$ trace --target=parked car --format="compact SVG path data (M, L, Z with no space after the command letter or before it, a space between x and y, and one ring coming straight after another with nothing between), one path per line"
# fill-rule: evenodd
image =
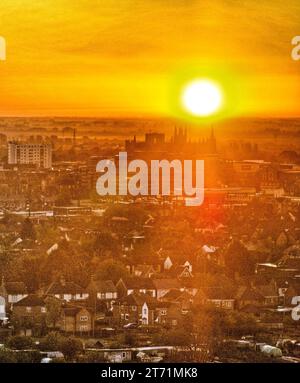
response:
M122 327L125 329L134 329L138 328L138 324L136 323L129 323L125 325Z

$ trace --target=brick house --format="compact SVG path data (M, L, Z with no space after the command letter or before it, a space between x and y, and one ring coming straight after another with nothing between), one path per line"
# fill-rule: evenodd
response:
M129 295L133 293L140 294L146 294L154 298L156 297L156 289L152 279L148 278L132 277L130 278L121 278L116 285L119 297L123 297L127 295Z
M84 335L91 335L94 330L94 314L92 310L84 307L74 306L70 305L66 305L62 310L60 322L60 330L67 333L77 334Z
M96 298L97 300L109 302L117 299L118 297L117 289L113 282L110 280L92 280L89 284L86 290L87 290L88 293L90 298Z
M128 323L132 323L150 325L154 324L155 316L156 300L147 294L143 294L131 293L116 302L113 307L113 314L114 322L117 324L123 325Z
M27 289L24 283L22 282L5 282L3 277L0 288L1 293L1 297L5 299L6 305L6 306L10 306L15 303L21 300L27 296L28 296Z
M8 303L11 304L18 302L24 298L28 296L27 288L23 282L6 282L4 285L7 292L8 299Z
M153 283L156 291L156 296L158 300L160 299L166 294L173 290L180 290L181 286L179 280L175 278L156 278L158 279L153 279Z
M166 302L157 302L157 304L155 312L155 317L156 317L155 321L157 324L166 325L174 327L178 325L183 316L183 313L180 302L170 302L164 301Z
M232 295L227 293L224 289L217 287L210 287L206 288L203 288L199 289L196 295L195 294L194 303L196 305L203 305L207 304L210 305L214 305L215 307L229 310L233 310L235 307L235 299Z
M61 278L61 279L52 283L48 287L45 292L45 294L49 296L53 296L59 299L64 300L68 302L73 301L80 301L84 300L88 298L88 292L81 287L75 283L71 282L67 282L64 278Z
M250 286L240 286L235 296L235 298L237 302L237 309L241 309L246 306L250 305L251 306L263 306L265 302L265 298L262 293L261 293L256 289Z
M30 336L34 333L36 329L41 327L45 324L47 309L46 311L46 306L45 299L35 294L31 294L17 302L13 306L13 318L14 328L21 334Z

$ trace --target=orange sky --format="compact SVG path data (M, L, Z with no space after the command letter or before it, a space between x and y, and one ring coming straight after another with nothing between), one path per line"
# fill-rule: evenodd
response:
M300 63L291 60L291 37L300 34L300 0L283 1L279 0L217 0L5 0L1 0L0 15L0 34L7 40L7 62L0 62L0 115L75 116L141 116L145 115L172 116L174 112L170 105L170 85L174 80L178 71L205 65L227 70L235 74L239 87L239 115L300 116Z

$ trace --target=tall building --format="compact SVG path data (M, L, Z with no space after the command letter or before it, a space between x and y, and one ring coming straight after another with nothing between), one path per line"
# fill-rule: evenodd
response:
M8 164L29 164L36 165L42 168L52 168L52 149L51 144L37 143L23 143L15 141L8 142Z

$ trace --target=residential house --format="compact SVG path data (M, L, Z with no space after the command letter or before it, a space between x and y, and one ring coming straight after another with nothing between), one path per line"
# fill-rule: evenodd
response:
M118 295L117 293L117 289L113 282L110 280L92 280L86 289L89 295L90 296L94 297L94 296L98 299L96 300L107 301L111 301L117 299Z
M46 313L47 312L46 307L45 299L35 294L31 294L17 302L13 306L13 316L16 330L18 329L20 333L26 335L31 336L37 328L42 326L45 321Z
M255 289L249 285L247 286L240 286L235 296L235 297L237 304L237 309L241 309L245 306L263 306L265 301L265 298L262 293L261 293L256 289Z
M14 313L21 316L34 316L47 313L46 312L46 304L45 299L41 297L36 294L29 294L29 295L18 302L15 303L13 307L13 313Z
M153 297L156 297L156 289L152 279L148 278L130 277L128 278L121 278L116 285L118 293L118 296L121 297L132 294L133 293L144 294L142 293L149 295Z
M157 324L166 325L170 326L175 327L180 323L180 321L185 313L187 313L182 310L181 302L177 302L159 301L161 302L157 302L155 313L155 321Z
M28 295L26 285L22 282L5 282L3 278L2 283L2 291L5 291L5 295L7 303L11 305L19 301L24 298Z
M141 265L136 265L134 268L134 276L145 278L151 278L156 272L156 271L152 265L140 264Z
M92 309L87 308L79 306L75 306L68 304L62 308L62 311L60 323L60 330L67 333L77 334L84 335L92 335L94 328L94 314Z
M158 279L153 279L153 283L156 291L156 296L159 301L164 295L168 293L172 290L180 290L181 286L179 280L175 278L162 278Z
M193 304L194 298L194 296L187 291L185 289L184 291L178 290L171 290L161 298L160 302L165 302L174 303L178 304L181 310L182 314L185 314L191 310Z
M113 315L115 323L121 324L132 323L148 325L154 324L155 314L156 300L150 296L146 294L140 294L134 292L122 298L114 304L113 309Z
M280 299L278 290L277 285L275 280L272 280L268 283L260 284L255 286L256 290L262 295L263 295L264 299L263 305L265 306L272 307L276 307L280 304Z
M200 288L194 298L194 305L212 305L216 307L229 310L233 310L235 307L235 300L233 296L227 292L223 288L215 287L209 287L205 288Z
M222 288L216 287L209 287L205 288L202 288L203 291L206 297L206 303L214 305L215 307L224 309L233 310L235 307L235 300L233 296Z
M191 278L193 277L192 271L192 267L188 262L182 265L173 266L170 270L170 274L171 273L173 277L180 279Z
M52 283L48 287L45 292L46 295L53 296L59 299L64 300L68 302L73 301L81 301L87 299L89 296L88 292L74 282L68 282L63 279L65 278L61 278L61 279Z

